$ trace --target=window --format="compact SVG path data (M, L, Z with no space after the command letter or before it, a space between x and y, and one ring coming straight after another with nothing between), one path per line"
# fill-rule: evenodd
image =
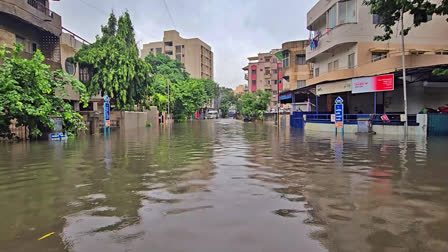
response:
M348 55L348 68L350 69L354 68L355 64L355 53L351 53L353 54Z
M157 54L162 53L162 48L156 48L156 52Z
M374 14L372 15L373 19L373 24L377 25L378 24L382 24L384 20L383 19L379 14Z
M318 77L319 75L319 68L315 68L314 74L315 72L315 77Z
M181 48L183 48L179 45L178 45L175 47L176 53L181 53Z
M165 44L163 45L168 46L173 46L173 42L172 41L168 41L163 43Z
M372 52L372 62L374 62L387 58L387 52Z
M37 51L38 49L38 44L36 43L32 43L32 48L31 48L33 53Z
M263 69L260 69L260 71L263 71Z
M173 51L166 51L165 53L168 55L173 55Z
M252 80L252 85L256 85L256 80Z
M283 52L283 61L282 59L283 68L285 68L289 67L289 57L290 55L288 51L284 51L286 52Z
M155 50L152 48L151 47L150 52L153 52Z
M22 37L16 35L16 44L19 44L25 46L25 39Z
M334 28L336 25L337 18L336 16L337 12L336 8L336 4L335 4L328 10L327 17L328 15L327 22L327 27L330 29Z
M296 65L305 65L306 63L306 56L302 54L297 54L296 57Z
M271 57L265 57L265 61L268 62L270 62Z
M273 60L273 63L277 63L277 59L275 57Z
M337 60L336 59L333 63L333 70L335 71L339 69L339 61Z
M270 74L270 68L266 68L265 71L266 76L267 75Z
M73 76L74 74L75 76L76 70L76 66L72 57L68 57L67 59L66 57L65 64L65 71L69 74Z
M252 75L255 75L256 74L256 70L252 70Z
M269 81L268 79L267 84L270 85L271 83L270 79Z
M350 0L346 1L343 1L338 3L338 24L352 23L356 22L356 1L354 0Z
M333 70L333 62L329 62L331 63L328 63L328 72L332 72Z
M180 54L176 54L176 59L179 61L181 61L181 57L182 58Z
M302 88L306 86L306 80L297 80L297 86L298 90L300 88Z
M90 81L90 77L89 72L87 67L80 67L79 70L79 79L80 81L85 83L89 81Z
M278 70L277 69L273 69L272 72L273 74L277 74L278 72Z
M276 95L277 93L277 91L275 89L273 92L273 95Z

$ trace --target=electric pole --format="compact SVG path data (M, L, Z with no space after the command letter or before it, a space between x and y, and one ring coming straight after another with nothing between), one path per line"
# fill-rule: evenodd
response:
M401 10L401 36L402 44L401 46L403 75L403 87L404 103L405 123L405 136L409 135L408 134L408 113L407 94L407 87L406 72L405 53L405 49L404 30L404 5Z

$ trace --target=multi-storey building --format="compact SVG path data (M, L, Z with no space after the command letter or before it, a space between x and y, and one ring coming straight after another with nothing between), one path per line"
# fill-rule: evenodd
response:
M274 49L267 53L259 53L258 56L248 58L249 64L242 69L246 71L245 78L248 82L248 91L253 93L258 90L267 91L271 91L271 100L270 107L271 109L275 108L278 102L278 92L283 89L282 84L282 64L277 58L274 54L280 51L279 49Z
M143 45L143 49L141 51L141 55L144 59L150 52L155 55L159 53L167 55L172 59L178 60L185 65L186 70L192 78L205 79L214 79L214 66L213 53L211 47L200 39L196 38L186 39L181 37L176 30L164 31L163 41L147 43Z
M11 49L15 43L23 45L24 49L23 57L30 58L33 53L39 49L45 55L45 63L51 66L52 69L61 69L60 37L62 32L61 21L61 17L49 9L49 0L0 0L0 45L4 45Z
M282 43L282 62L283 72L282 70L283 78L283 90L293 90L302 88L306 86L306 81L311 77L311 73L310 64L306 62L306 49L309 44L309 40L301 40L297 41L293 41Z
M243 94L248 90L246 85L238 85L233 92L234 92L235 95L242 94Z
M378 15L371 15L368 6L364 6L362 0L321 0L307 13L307 27L310 32L310 43L306 51L306 60L312 64L313 77L307 80L307 87L315 87L313 93L320 97L315 101L321 111L332 111L335 98L340 96L346 100L346 112L353 113L403 113L403 88L401 42L398 27L394 28L394 36L387 42L374 41L374 36L383 34L382 28L375 28L381 21ZM448 61L448 33L444 32L446 28L446 17L437 16L425 17L429 22L413 28L405 38L405 60L408 71L408 77L409 113L418 113L423 107L436 107L448 103L448 84L446 78L436 76L432 74L433 69L443 67ZM376 92L372 86L376 76L391 74L388 82L390 92ZM404 23L406 27L412 24L414 16L405 14ZM366 79L357 79L364 76Z

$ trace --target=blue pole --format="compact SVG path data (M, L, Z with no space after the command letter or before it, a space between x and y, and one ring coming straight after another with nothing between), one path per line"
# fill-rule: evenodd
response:
M378 113L377 112L377 94L378 93L374 92L374 114Z

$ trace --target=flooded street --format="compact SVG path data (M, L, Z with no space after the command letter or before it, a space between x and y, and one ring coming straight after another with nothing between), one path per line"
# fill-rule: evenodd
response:
M158 251L175 252L282 251L448 251L448 138L427 139L423 138L405 140L392 137L346 135L343 140L331 134L302 132L296 129L284 129L279 132L274 126L229 120L197 121L173 125L173 128L148 128L125 133L113 132L110 137L92 136L61 142L0 144L0 251ZM52 232L56 233L42 240L37 238Z

